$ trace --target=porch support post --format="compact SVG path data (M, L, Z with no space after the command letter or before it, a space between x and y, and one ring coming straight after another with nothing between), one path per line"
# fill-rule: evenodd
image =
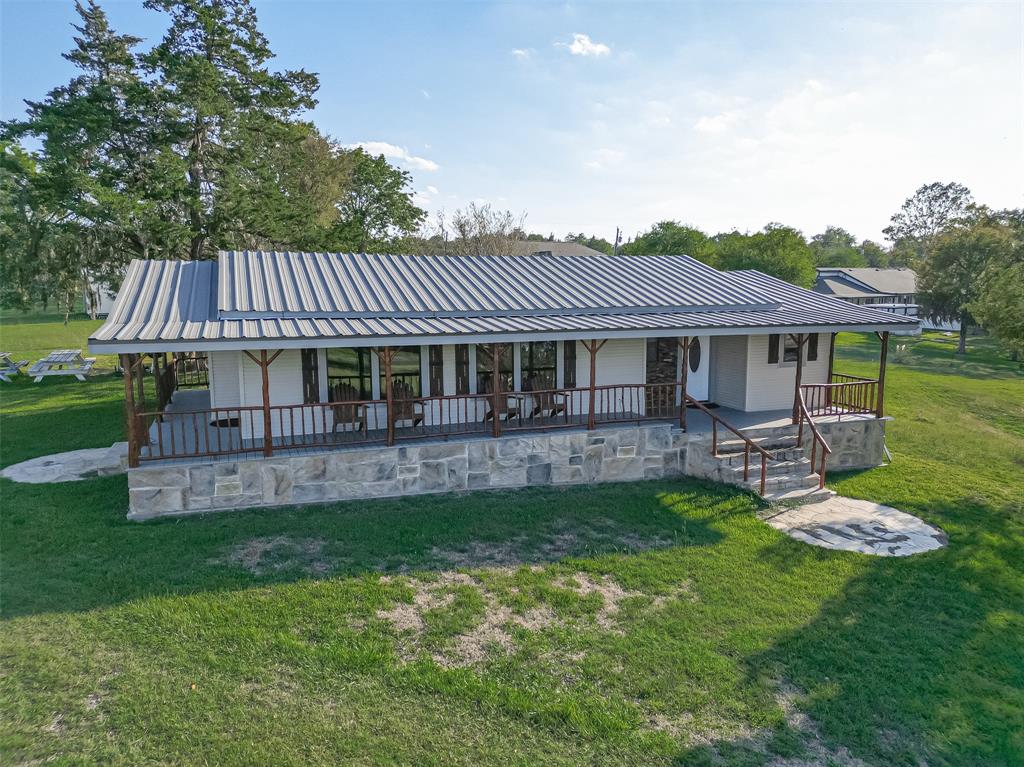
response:
M826 379L825 395L825 404L829 409L832 403L833 397L832 389L830 385L832 381L834 369L834 360L835 344L837 333L833 332L830 336L828 367Z
M690 343L690 338L687 336L679 340L679 346L682 351L680 383L681 387L679 421L679 426L682 431L686 431L687 399L688 359Z
M491 345L492 367L492 396L493 436L498 438L501 434L500 415L499 405L501 393L500 357L504 347L496 343Z
M263 453L265 457L273 456L272 433L272 422L270 406L269 375L269 366L280 354L282 350L277 351L268 357L268 350L262 349L258 358L247 350L243 352L261 368L263 413L263 424L264 438Z
M386 347L377 351L378 357L384 366L386 416L387 422L386 443L389 447L395 444L395 425L393 399L393 370L392 365L395 350L391 347Z
M137 433L137 417L134 392L134 383L132 378L136 355L128 354L120 354L120 362L123 372L125 392L125 428L128 445L128 464L131 469L139 466L139 443Z
M596 355L606 342L607 339L599 341L593 338L590 342L584 341L582 343L588 351L590 358L589 393L588 430L593 430L596 425Z
M135 365L137 369L137 374L135 378L137 386L137 395L138 409L143 412L146 408L145 399L145 394L144 385L145 381L144 370L144 365L145 353L135 355Z
M801 396L802 369L803 363L805 334L798 334L795 336L798 355L795 376L794 399L793 405L792 420L794 424L798 423L800 417L799 400Z
M876 416L881 419L884 415L884 391L887 357L889 342L889 331L885 331L878 335L881 342L878 382L878 387L876 405Z

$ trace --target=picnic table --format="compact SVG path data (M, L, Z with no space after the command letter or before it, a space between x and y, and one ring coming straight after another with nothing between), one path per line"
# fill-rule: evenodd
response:
M54 351L34 364L28 371L28 375L34 377L34 381L38 383L46 376L61 376L72 375L81 381L85 381L95 363L95 358L83 358L81 350L67 349Z
M11 376L16 376L24 366L28 365L28 360L13 361L10 353L4 352L0 352L0 381L6 382L10 382Z

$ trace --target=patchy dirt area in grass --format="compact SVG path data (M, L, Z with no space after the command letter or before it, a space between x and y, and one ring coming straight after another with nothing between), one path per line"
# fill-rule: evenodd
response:
M534 632L567 625L567 619L561 618L551 606L544 603L518 611L503 602L499 594L473 576L464 573L445 571L433 580L409 579L403 582L413 590L412 602L400 602L377 612L377 618L388 622L400 634L399 655L405 661L414 660L424 649L428 613L451 607L456 598L453 587L471 588L482 600L483 608L470 628L456 633L440 646L429 649L430 656L440 666L448 668L480 665L495 653L508 653L514 649L513 631L516 627ZM599 577L584 573L577 573L570 576L559 576L549 581L551 587L571 592L580 597L596 594L600 599L592 623L606 632L622 633L616 620L624 600L647 596L642 592L625 589L608 575ZM691 594L690 583L684 583L671 593L655 596L650 602L650 608L659 609L670 599ZM497 570L507 576L515 572L515 568L507 566ZM518 587L510 586L508 595L519 594ZM392 583L393 577L382 576L384 583ZM587 621L579 621L580 628L584 627Z
M297 570L313 575L325 575L333 569L333 562L324 554L325 540L316 538L303 538L297 539L286 536L252 538L231 548L223 558L210 560L210 564L228 564L241 567L255 575L261 575L274 572Z

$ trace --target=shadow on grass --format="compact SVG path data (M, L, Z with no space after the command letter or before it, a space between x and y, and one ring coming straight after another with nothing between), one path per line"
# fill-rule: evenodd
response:
M814 722L799 737L820 763L849 763L844 748L874 765L960 764L1017 765L1024 763L1024 610L1024 565L1019 510L988 506L974 497L928 502L929 517L958 521L948 548L906 558L871 558L864 574L850 579L839 596L825 602L813 620L745 660L750 685L771 688L780 681L801 691L800 707ZM775 565L797 567L801 561L863 555L835 553L783 539L771 545L764 556ZM679 764L713 763L742 753L752 757L757 750L741 739L686 750L679 758ZM773 736L785 737L794 729L784 724Z
M125 477L115 477L52 485L0 484L4 507L2 526L5 552L2 609L7 617L48 612L87 610L154 595L186 594L323 577L357 577L372 573L530 564L678 546L708 546L722 535L709 527L715 517L697 520L678 511L696 503L705 511L744 509L749 514L755 503L749 495L696 482L631 483L594 488L542 489L399 498L284 509L223 513L138 523L125 520ZM672 492L675 509L667 509L659 496Z

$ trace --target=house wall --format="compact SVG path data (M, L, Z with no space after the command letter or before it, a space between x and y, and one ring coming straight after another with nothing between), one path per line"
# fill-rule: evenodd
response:
M780 340L780 363L768 363L769 335L751 335L747 346L745 410L753 412L793 407L796 370L796 362L782 363L782 345ZM819 335L817 361L806 361L807 346L803 346L804 362L802 372L802 383L826 383L828 369L829 335L824 333Z
M723 336L712 338L710 346L711 364L709 387L709 398L720 405L741 410L746 409L746 388L747 380L748 336Z
M240 386L240 366L239 358L242 353L235 351L209 352L208 357L208 373L211 407L218 408L238 407L241 403Z

